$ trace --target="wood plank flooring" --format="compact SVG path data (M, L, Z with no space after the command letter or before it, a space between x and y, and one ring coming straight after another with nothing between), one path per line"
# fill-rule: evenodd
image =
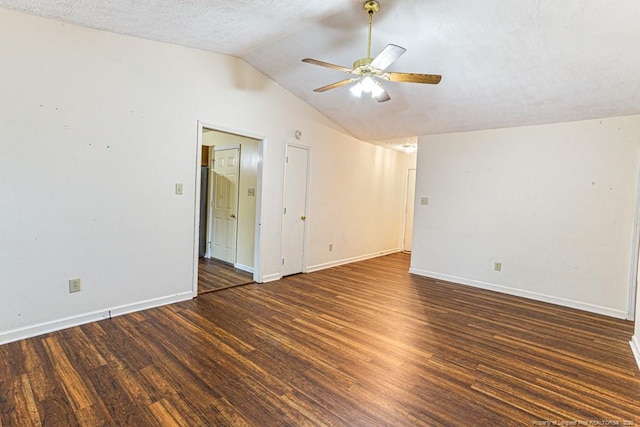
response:
M211 258L199 258L198 283L198 295L210 292L225 289L236 286L253 283L253 274L234 268L233 266L219 260Z
M106 320L0 346L0 426L34 425L87 426L470 426L525 425L640 425L640 376L628 344L633 331L633 323L407 274L409 255L398 254L263 284L253 284L198 296L195 300Z

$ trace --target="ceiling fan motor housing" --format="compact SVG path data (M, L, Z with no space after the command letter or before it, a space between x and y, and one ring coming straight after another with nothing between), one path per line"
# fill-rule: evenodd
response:
M372 58L363 58L356 60L353 64L353 69L352 73L357 75L361 75L374 74L374 70L370 65L373 60Z

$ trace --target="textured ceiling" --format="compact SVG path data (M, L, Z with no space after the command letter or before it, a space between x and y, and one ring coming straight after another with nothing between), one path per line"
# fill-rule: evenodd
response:
M323 93L314 93L312 89L346 78L342 72L302 63L301 58L309 57L350 67L353 61L366 56L367 16L362 8L363 0L316 0L294 1L260 0L192 0L181 2L170 0L0 0L0 6L95 28L237 56L242 58L359 138L381 142L414 141L417 135L547 123L640 113L640 2L636 0L566 0L380 0L381 10L374 18L372 50L373 56L389 43L405 47L408 51L388 69L394 71L440 74L444 77L439 85L426 85L386 82L385 86L392 99L385 103L352 97L347 86Z

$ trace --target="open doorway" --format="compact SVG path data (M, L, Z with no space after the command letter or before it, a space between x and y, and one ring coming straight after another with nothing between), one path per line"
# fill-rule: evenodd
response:
M199 184L200 188L196 260L195 265L197 279L194 284L195 293L199 294L254 282L258 279L259 270L258 266L259 252L257 243L259 239L258 218L260 207L258 188L261 180L262 140L212 128L202 124L200 128L199 148L200 152Z

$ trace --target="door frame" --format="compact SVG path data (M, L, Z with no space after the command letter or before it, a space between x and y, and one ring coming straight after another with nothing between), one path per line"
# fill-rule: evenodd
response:
M407 222L408 213L410 209L415 211L415 185L417 181L417 170L414 166L414 168L408 168L406 173L405 190L405 198L404 203L405 207L404 214L402 232L402 243L401 247L403 252L407 252L406 249ZM409 189L410 177L412 170L414 173L414 185L413 204L410 204ZM412 218L412 223L411 225L413 230L413 215Z
M305 214L306 218L304 222L303 235L302 273L307 273L308 236L310 188L311 172L311 159L312 153L311 146L290 142L286 142L285 145L284 156L283 191L281 214L281 252L280 257L282 260L285 255L286 235L284 231L284 213L286 197L286 178L288 158L289 147L294 147L299 149L303 149L307 151L306 183L305 190ZM280 277L283 277L282 272L282 263L280 263Z
M219 125L212 122L201 120L197 120L197 131L195 160L194 193L195 198L194 205L193 249L192 280L192 294L194 298L198 296L199 231L201 226L199 213L200 199L201 166L202 154L202 136L204 128L258 140L258 149L259 159L257 169L256 200L255 230L254 247L254 265L253 280L258 283L262 283L263 259L262 255L263 251L264 239L261 227L263 216L262 202L263 198L263 163L265 156L267 140L264 136L234 129Z
M639 266L640 262L639 258L640 256L640 164L636 173L636 189L632 230L632 237L631 254L629 272L628 302L627 307L627 320L635 321L636 304L638 300L638 282L640 278Z

